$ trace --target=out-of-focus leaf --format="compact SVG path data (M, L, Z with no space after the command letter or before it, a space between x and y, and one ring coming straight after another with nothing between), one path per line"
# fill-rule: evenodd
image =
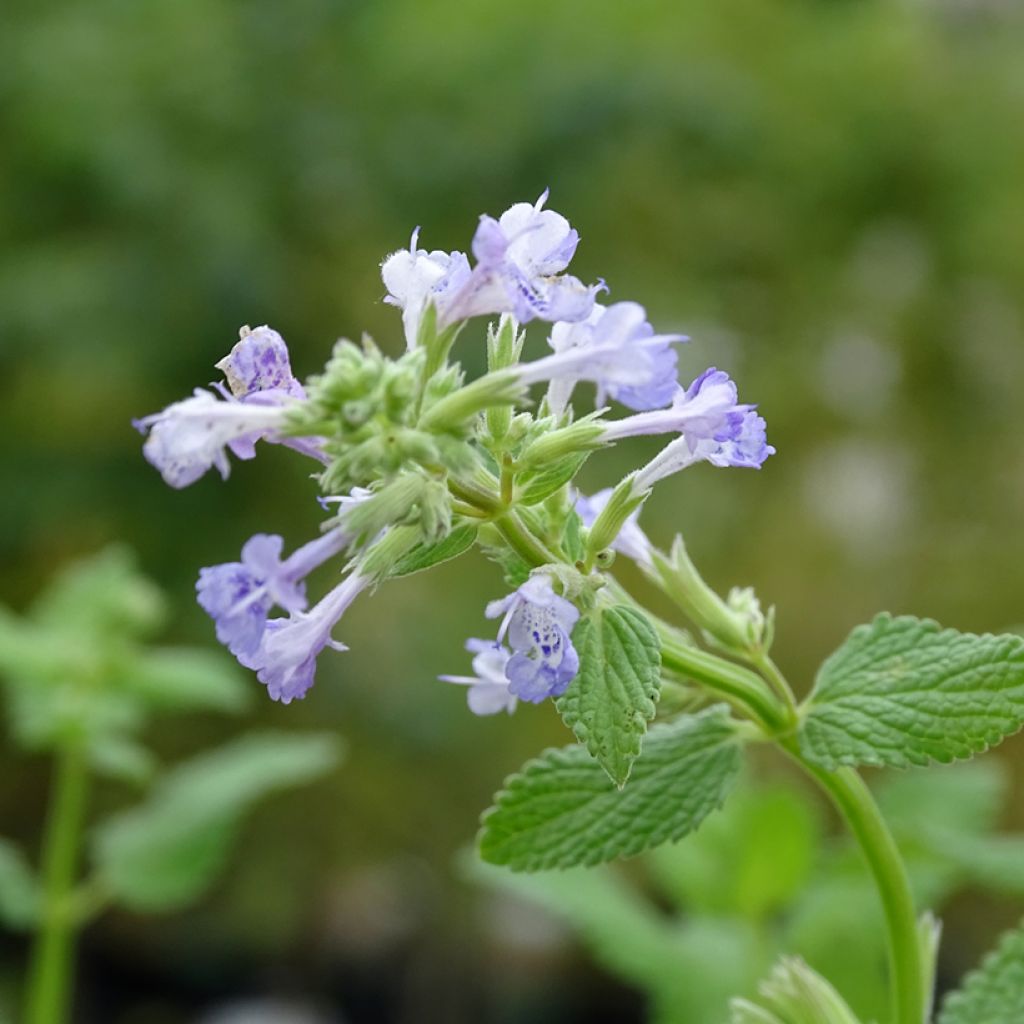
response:
M12 678L8 690L8 710L12 736L19 745L29 750L48 750L60 745L66 740L80 741L92 746L111 737L124 737L138 730L144 722L143 708L135 697L122 691L87 688L70 683L50 684L34 679Z
M526 898L567 921L597 959L606 969L648 993L653 1003L653 1020L658 1024L686 1024L723 1019L729 997L749 989L767 966L754 929L741 920L717 921L697 918L684 922L666 917L629 882L621 871L611 866L524 875L466 859L466 870L475 879Z
M126 547L113 546L88 559L73 563L54 579L33 605L30 617L41 623L63 630L111 635L140 636L150 635L166 618L166 603L158 588L138 572L134 556Z
M233 712L245 707L252 690L251 683L238 667L236 662L221 651L182 647L149 649L120 668L124 676L122 684L127 691L138 695L147 705L163 710L177 711L210 710Z
M958 833L979 834L993 829L996 825L1007 794L1008 780L1004 764L997 758L986 758L948 766L936 766L927 772L892 773L884 775L875 789L879 807L896 833L912 836L924 826L945 828Z
M37 918L40 905L40 894L37 880L21 849L9 840L0 837L0 921L12 928L31 928Z
M112 734L94 738L87 748L89 762L93 770L102 775L136 784L146 784L153 776L157 768L157 762L154 756L142 745L123 735Z
M761 786L748 790L741 790L687 842L653 851L649 863L660 886L684 908L759 918L788 903L808 878L818 851L821 827L810 803L796 792L783 786Z
M244 814L265 795L308 782L330 770L337 762L339 751L337 739L330 735L269 734L245 737L211 753L203 754L175 768L159 781L146 803L111 818L96 830L93 846L95 858L103 882L120 902L138 910L153 911L180 906L199 896L223 865L232 839Z

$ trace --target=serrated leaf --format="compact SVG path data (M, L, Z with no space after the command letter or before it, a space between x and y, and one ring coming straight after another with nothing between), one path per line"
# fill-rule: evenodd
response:
M516 504L528 506L537 504L558 490L574 478L591 453L587 452L574 452L527 476L517 482Z
M658 635L644 615L626 606L614 606L580 620L573 633L573 642L580 659L579 673L555 704L563 720L619 787L625 786L634 760L639 754L648 722L654 718L660 689L661 654Z
M12 928L31 928L37 920L41 899L38 882L21 849L11 841L0 837L0 921Z
M1024 924L1002 938L996 950L989 954L978 969L968 975L961 989L946 996L937 1024L1019 1024L1024 1018Z
M740 745L724 706L716 706L696 715L650 729L643 756L635 763L630 786L620 791L581 745L551 750L528 762L520 772L509 777L493 806L483 817L479 845L482 859L518 870L534 871L595 864L622 856L631 856L666 842L675 841L697 828L706 816L722 804L740 767Z
M456 558L472 547L477 535L477 527L472 524L464 524L456 527L440 541L436 543L419 545L402 558L391 571L390 575L396 577L409 575L432 567L443 562Z
M107 821L97 829L92 847L102 880L118 901L138 910L155 911L183 905L198 896L222 867L243 815L265 795L308 782L326 772L337 762L337 741L330 735L266 734L246 737L176 767L158 782L148 801Z
M800 733L800 747L806 757L831 770L842 765L908 766L950 762L983 751L1024 726L1024 639L1013 635L973 635L942 628L933 621L881 614L871 624L858 627L821 668Z

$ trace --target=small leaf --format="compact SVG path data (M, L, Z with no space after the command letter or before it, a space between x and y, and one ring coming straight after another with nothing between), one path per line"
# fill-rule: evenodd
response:
M37 920L41 901L40 891L36 878L21 849L11 841L0 837L0 921L12 928L27 929L32 927Z
M634 766L631 784L620 792L581 745L549 750L510 777L482 821L479 852L485 861L528 871L590 865L641 852L665 842L675 841L697 828L707 815L722 804L740 767L740 748L725 706L718 706L651 729L643 755Z
M571 562L576 562L582 559L585 552L582 533L582 519L575 510L571 510L567 516L562 535L562 547Z
M87 750L90 766L101 775L139 785L150 782L157 768L156 758L142 745L127 737L114 733L94 738L88 745Z
M974 635L941 628L933 621L881 614L871 624L857 627L845 643L822 665L800 734L801 749L808 758L829 769L844 765L906 766L950 761L983 751L1024 726L1024 639L1011 635Z
M1002 938L996 950L987 955L978 969L968 975L961 989L946 996L937 1024L1019 1024L1024 1018L1024 924Z
M158 782L147 802L116 816L98 827L93 844L96 861L103 881L120 902L138 910L155 911L183 905L198 896L222 867L242 816L265 795L308 782L329 770L337 762L337 741L329 735L267 734L244 738L178 766Z
M419 545L402 558L391 571L390 575L394 577L409 575L432 567L443 562L456 558L472 547L477 535L477 527L472 524L464 524L454 528L446 537L436 543Z
M245 707L252 691L251 686L234 661L219 651L182 647L149 649L120 669L122 687L142 698L146 704L157 709L175 711L210 710L229 712L238 711Z
M556 706L565 723L620 787L626 784L634 760L639 754L648 721L654 718L660 689L660 643L656 632L644 615L624 605L601 610L579 622L573 633L573 641L580 658L580 670Z
M520 505L535 505L544 500L574 478L591 453L587 452L574 452L532 473L523 476L517 483L516 503Z

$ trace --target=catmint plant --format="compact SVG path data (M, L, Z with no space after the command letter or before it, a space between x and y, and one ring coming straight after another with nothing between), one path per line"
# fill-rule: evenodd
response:
M0 836L0 923L35 934L26 980L21 1024L61 1024L70 1018L75 941L82 928L114 905L143 914L179 910L205 893L223 867L244 816L264 796L314 779L335 765L339 743L332 735L276 732L249 734L172 766L162 766L146 744L146 726L168 713L238 713L246 707L250 691L236 665L219 651L179 646L156 646L150 641L166 620L167 604L162 594L135 569L132 557L122 549L112 549L73 566L57 577L22 617L0 607L0 678L12 743L25 752L53 758L53 778L37 869L15 841ZM279 561L277 538L257 538L229 584L245 599L258 594L252 573L279 574L266 587L284 605L301 601ZM110 778L138 793L127 806L100 820L90 820L91 795ZM243 649L252 644L254 615L243 611L233 618L223 640ZM257 596L247 608L264 607L264 598Z
M676 346L688 339L654 327L644 307L633 301L598 303L605 282L585 283L567 273L580 239L567 220L546 207L547 192L535 204L517 203L496 219L483 215L466 252L421 249L418 234L381 263L386 300L402 312L388 356L372 340L338 342L322 373L297 383L281 337L269 328L245 329L221 368L226 380L140 420L145 456L174 488L187 486L212 468L228 476L231 457L251 458L260 442L291 446L306 459L327 510L320 537L285 559L278 538L261 534L245 543L240 560L201 570L198 594L221 640L281 703L304 697L315 683L318 661L344 649L335 632L348 606L393 578L425 570L477 546L500 567L506 583L480 617L500 620L492 640L480 639L482 621L466 624L473 638L442 681L463 685L471 713L519 712L522 703L552 703L578 743L542 754L507 779L483 819L478 851L485 861L526 872L594 865L682 840L725 803L751 744L770 745L822 788L852 831L877 889L888 953L892 1024L921 1024L930 1016L939 925L915 904L899 849L858 767L925 767L979 754L1024 725L1024 640L1016 636L971 636L910 616L884 614L856 629L823 666L802 700L771 657L775 615L747 588L720 597L703 581L680 536L663 548L641 528L642 509L655 488L671 475L699 467L758 469L774 454L763 417L724 371L712 367L691 381L678 380ZM734 1003L736 1024L856 1024L852 1011L830 982L801 962L787 959L766 979L759 998ZM626 477L589 496L574 483L583 464L606 447L646 436L660 438L661 448ZM648 587L668 597L682 615L679 624L658 619L613 573L618 557L633 562ZM307 571L334 558L343 578L315 602L303 588ZM456 358L456 344L486 345L487 372L469 381ZM1001 1003L989 1016L945 1015L944 1024L1024 1020ZM548 339L549 353L524 361L525 323ZM493 318L478 335L468 328L481 318Z

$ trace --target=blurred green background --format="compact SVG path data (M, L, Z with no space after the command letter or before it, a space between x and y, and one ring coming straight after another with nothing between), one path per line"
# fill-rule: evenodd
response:
M1024 403L1024 14L999 0L639 0L626 4L294 0L153 0L56 4L9 0L0 15L0 600L20 608L66 560L123 538L177 602L177 639L214 642L192 593L197 567L233 558L252 531L281 532L291 546L313 535L320 515L302 460L265 446L258 460L174 493L144 461L130 422L210 380L243 323L274 325L288 340L299 377L319 369L336 337L368 331L389 352L401 347L400 318L383 302L377 264L419 225L427 248L467 248L478 216L552 188L551 202L583 236L573 270L647 306L657 328L690 333L683 372L722 366L761 407L778 453L760 473L697 468L661 486L644 521L656 541L680 530L713 584L751 584L778 609L777 659L802 688L848 629L883 606L975 630L1009 628L1024 620ZM551 708L524 709L508 720L476 720L436 673L464 671L463 637L486 631L482 605L504 589L497 569L475 556L387 587L350 611L339 632L352 651L323 657L316 689L296 706L258 705L261 725L337 728L350 752L336 776L266 806L247 830L244 851L215 897L191 912L160 921L110 914L88 932L81 957L81 1021L178 1024L234 998L288 998L328 1021L640 1021L639 995L598 971L553 922L463 882L454 859L502 776L544 745L568 739ZM1021 910L1021 904L966 891L947 907L942 977L955 978ZM18 837L34 836L47 786L46 764L4 753L0 767L0 829ZM168 758L194 751L240 727L199 717L152 737ZM638 457L629 447L592 458L585 483L612 484ZM457 353L474 371L482 364L482 341L467 331ZM1003 750L1021 792L1024 747L1012 740ZM18 972L22 946L3 940L8 979ZM1020 797L1004 824L1024 825Z

